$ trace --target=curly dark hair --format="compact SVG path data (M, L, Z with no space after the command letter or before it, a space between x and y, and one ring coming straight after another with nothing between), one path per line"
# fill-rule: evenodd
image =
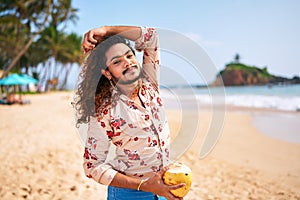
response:
M79 75L78 84L75 94L74 99L73 105L75 109L76 121L77 128L80 124L89 122L91 116L95 116L99 111L111 104L112 86L109 81L101 72L102 69L107 69L106 62L106 58L105 54L110 47L118 43L122 43L128 46L132 51L135 56L135 50L130 46L130 41L118 35L114 35L109 37L96 46L89 54L86 58L82 66L82 69Z

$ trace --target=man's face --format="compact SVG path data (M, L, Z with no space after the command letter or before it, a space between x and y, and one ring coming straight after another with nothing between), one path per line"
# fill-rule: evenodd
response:
M138 62L135 56L131 50L128 46L122 43L119 43L114 45L109 48L105 55L107 60L106 62L106 66L108 66L108 69L112 78L116 83L126 85L126 84L130 84L138 80L140 76L141 70Z

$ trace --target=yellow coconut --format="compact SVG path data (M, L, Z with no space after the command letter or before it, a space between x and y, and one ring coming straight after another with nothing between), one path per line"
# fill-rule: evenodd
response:
M163 178L165 184L170 185L174 185L182 183L183 183L187 184L183 187L179 188L175 190L171 190L171 192L174 196L178 197L182 197L186 196L190 189L192 181L192 173L190 168L181 162L175 162L170 165L168 170L164 173Z

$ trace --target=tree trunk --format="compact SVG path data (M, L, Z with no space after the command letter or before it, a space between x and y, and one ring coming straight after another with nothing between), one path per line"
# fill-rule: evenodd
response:
M12 61L8 67L4 72L1 77L1 78L5 77L16 64L19 60L24 54L28 49L36 37L41 33L45 26L48 20L49 14L50 16L51 0L48 0L48 5L46 13L47 12L45 19L42 24L38 30L30 39L25 46Z

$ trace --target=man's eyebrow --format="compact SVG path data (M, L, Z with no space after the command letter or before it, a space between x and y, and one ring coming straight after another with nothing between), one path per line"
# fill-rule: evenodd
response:
M112 57L111 60L111 61L115 59L123 56L133 51L129 49L125 54Z

